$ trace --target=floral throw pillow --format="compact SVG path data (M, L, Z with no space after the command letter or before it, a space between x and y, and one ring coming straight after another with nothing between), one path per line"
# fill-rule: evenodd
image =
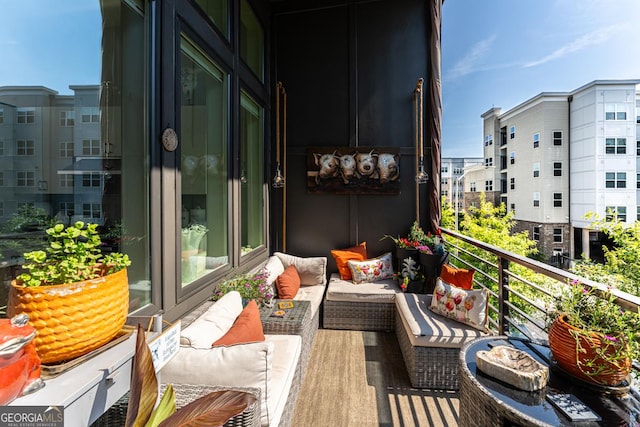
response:
M447 317L453 320L466 324L482 331L486 331L488 303L487 304L488 294L487 289L475 290L466 290L450 285L438 278L433 293L430 308L433 312Z
M347 264L351 272L353 282L357 284L366 283L393 277L392 255L390 251L378 257L361 261L349 260Z

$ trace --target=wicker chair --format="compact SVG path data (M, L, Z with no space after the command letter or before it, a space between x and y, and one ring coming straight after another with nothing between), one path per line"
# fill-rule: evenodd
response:
M173 386L175 395L176 408L179 409L197 399L213 392L224 391L230 391L228 390L250 393L256 397L255 401L242 413L233 417L223 425L226 427L256 427L260 426L260 389L254 388L231 388L214 386L183 384L178 384ZM126 415L128 405L129 397L128 393L92 424L92 427L120 427L125 425ZM161 384L160 389L160 397L166 389L166 384Z

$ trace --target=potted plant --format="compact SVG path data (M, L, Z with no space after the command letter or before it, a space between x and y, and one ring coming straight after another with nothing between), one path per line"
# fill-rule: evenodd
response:
M552 354L560 368L574 376L589 383L610 386L620 385L629 375L632 361L637 360L640 355L640 316L636 313L623 309L614 302L615 298L610 290L602 291L584 287L579 281L573 281L564 291L555 296L552 306L548 312L549 335L549 343Z
M22 313L26 313L37 332L34 342L38 354L43 364L59 362L83 355L105 344L115 337L124 325L128 314L129 292L126 267L131 264L128 255L114 252L104 255L102 251L102 243L95 224L89 224L79 221L68 227L58 224L46 230L48 237L48 246L45 251L39 250L25 253L24 272L11 282L7 312L9 317Z
M234 275L230 278L218 285L211 300L216 301L221 298L224 294L234 290L239 292L245 305L251 300L255 300L259 306L271 306L275 296L275 292L272 285L268 283L269 273L264 267L255 273L248 272Z
M396 249L397 270L399 270L403 259L411 258L418 262L419 256L419 247L423 246L427 244L427 236L422 229L417 221L414 221L408 233L407 237L394 236L388 235L383 236L380 240L383 240L389 238L394 242Z
M402 262L402 269L396 276L399 284L403 292L416 293L422 293L425 281L424 275L420 272L419 265L413 258L407 257Z

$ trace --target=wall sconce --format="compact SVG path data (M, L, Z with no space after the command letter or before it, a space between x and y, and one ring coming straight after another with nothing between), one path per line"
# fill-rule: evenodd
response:
M280 147L282 143L283 148L284 168L286 165L286 133L287 109L286 92L281 81L277 83L276 98L276 172L272 184L273 188L277 189L285 187L285 178L280 168L281 159L280 156ZM281 109L280 105L280 100L281 96L283 105ZM280 127L282 121L282 136ZM281 119L280 115L282 109L282 119Z
M428 180L428 175L424 168L424 142L423 131L424 127L423 122L423 78L419 78L417 82L414 92L415 127L415 142L417 163L416 167L417 171L415 179L417 184L425 184Z

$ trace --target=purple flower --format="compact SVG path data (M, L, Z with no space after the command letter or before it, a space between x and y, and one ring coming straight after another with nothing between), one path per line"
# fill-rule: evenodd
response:
M605 335L605 339L614 343L617 343L618 341L619 340L615 337L607 335Z

